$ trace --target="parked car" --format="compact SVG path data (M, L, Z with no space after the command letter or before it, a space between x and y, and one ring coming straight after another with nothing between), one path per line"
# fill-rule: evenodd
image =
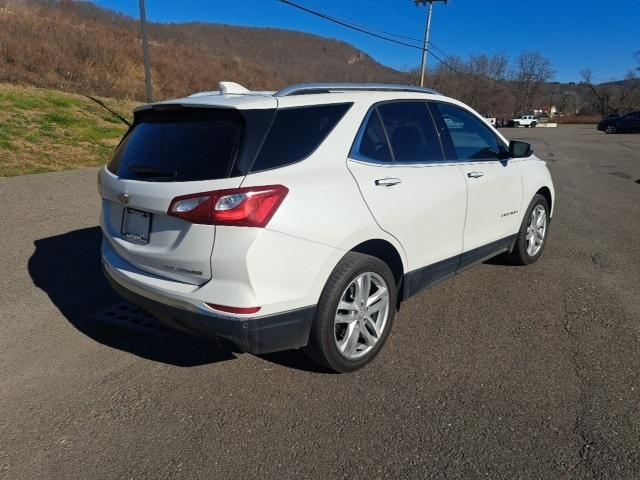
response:
M324 366L342 372L358 369L373 359L386 342L400 302L497 254L519 265L538 261L546 243L554 202L554 185L545 163L534 156L530 144L507 140L477 113L459 101L419 87L366 84L298 84L273 93L251 92L236 84L221 83L221 90L143 106L135 110L134 122L97 180L102 201L102 262L106 276L119 293L172 328L231 342L244 351L258 354L300 348Z
M640 111L623 114L611 114L604 117L597 125L597 130L610 134L630 132L636 132L640 133Z
M512 119L513 125L515 127L521 126L534 128L538 125L539 121L537 117L532 115L524 115L519 118Z

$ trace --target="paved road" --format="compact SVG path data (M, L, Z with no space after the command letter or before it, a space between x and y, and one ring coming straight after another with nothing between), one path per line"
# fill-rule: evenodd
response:
M260 357L225 352L213 344L150 329L148 334L93 320L95 314L119 303L99 273L95 169L0 180L0 477L9 479L234 478L391 478L592 479L640 478L640 183L640 135L605 136L590 129L506 130L509 136L531 139L554 173L559 199L548 246L540 263L524 268L487 263L416 297L403 306L386 347L373 365L352 375L320 373L298 353Z

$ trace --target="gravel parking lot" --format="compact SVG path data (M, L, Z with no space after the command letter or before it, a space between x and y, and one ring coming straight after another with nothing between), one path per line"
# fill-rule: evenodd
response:
M557 203L547 248L540 262L530 267L512 267L489 261L404 303L385 349L372 365L354 374L336 375L317 370L300 352L258 356L226 352L213 343L156 329L152 321L128 311L102 277L99 266L98 198L95 189L96 169L0 179L0 477L8 479L233 478L391 478L592 479L640 479L640 135L603 135L594 128L505 129L507 137L532 140L540 157L548 161L556 183Z

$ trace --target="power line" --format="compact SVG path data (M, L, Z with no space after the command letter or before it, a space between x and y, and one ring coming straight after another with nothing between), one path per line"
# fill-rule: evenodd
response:
M290 0L277 0L280 2L310 14L342 26L379 39L410 48L419 50L423 50L423 47L394 39L382 34L375 33L352 23L324 13L317 11L296 3ZM451 65L446 61L436 54L429 48L427 52L437 60L442 65L454 72L460 75L466 75L458 70ZM505 90L520 93L519 91L502 85L490 77L485 77L488 81ZM445 55L441 50L436 47L435 48ZM430 47L435 47L432 43Z
M416 42L421 50L422 48L423 39L406 35L386 31L374 26L363 23L360 20L345 16L339 16L332 14L330 16L328 12L323 14L329 16L332 18L343 22L386 35ZM407 23L411 23L407 19L399 15L395 14L390 10L384 9L379 5L368 0L364 0L365 2L374 7L378 7L382 13L391 14ZM429 45L446 57L450 55L441 49L432 42L431 41ZM307 3L311 3L315 5L321 5L317 2L312 0L301 0Z
M422 47L401 41L390 38L384 35L378 34L339 19L308 8L304 6L295 3L289 0L278 0L280 2L301 10L312 15L322 18L350 29L355 30L368 35L384 40L411 48L415 49L422 50Z
M410 36L386 31L374 26L363 23L359 20L346 16L338 16L332 14L331 17L338 20L370 30L386 35L394 37L417 42L418 44L422 43L422 40L418 38ZM319 3L312 0L302 0L307 3L312 3L316 5L320 5ZM329 12L324 14L329 15ZM371 3L371 5L377 5L372 3Z
M422 46L415 45L402 41L391 38L385 35L376 33L371 31L371 26L368 30L352 23L340 19L295 3L290 0L278 0L280 2L303 11L310 14L324 19L342 26L376 38L400 45L418 50L423 50ZM429 49L426 51L442 64L454 71L457 71L440 57ZM390 36L395 34L386 34Z

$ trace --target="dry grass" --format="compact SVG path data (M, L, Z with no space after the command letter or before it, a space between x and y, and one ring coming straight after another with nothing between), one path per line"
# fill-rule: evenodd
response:
M76 10L76 4L62 2L51 6L0 0L0 82L29 85L65 91L116 98L144 99L144 73L141 55L141 44L136 30L130 28L129 23L105 22L80 17ZM151 48L154 94L157 99L178 98L197 91L216 89L219 81L232 79L249 87L259 89L281 87L286 83L276 75L245 59L218 56L196 46L186 46L168 40L160 42L152 41Z
M601 117L594 115L565 115L567 116L553 118L551 121L560 124L596 124L600 121Z
M0 84L0 176L11 176L76 168L84 166L97 166L105 163L128 127L124 122L89 98L77 95L31 87L22 87ZM136 102L124 100L100 99L114 111L129 119Z

